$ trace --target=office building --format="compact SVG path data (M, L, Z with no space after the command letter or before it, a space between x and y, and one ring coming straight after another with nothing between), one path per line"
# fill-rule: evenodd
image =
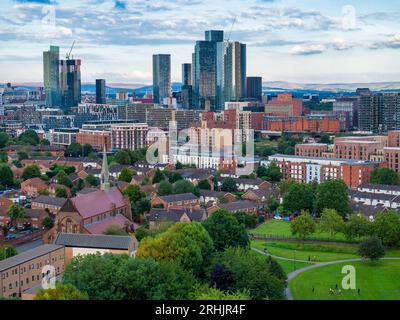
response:
M245 98L246 94L246 45L235 41L225 41L217 43L217 104L216 109L220 110L224 108L225 101L238 101Z
M192 79L192 64L190 63L186 63L182 64L182 85L181 90L180 103L183 109L191 109L193 105L193 100Z
M61 107L64 109L69 109L72 107L76 107L81 101L81 60L68 59L66 60L61 60L60 86L61 88Z
M182 84L183 86L188 85L192 85L192 64L190 63L186 63L182 64Z
M96 79L96 104L106 104L106 83L104 79Z
M262 99L262 77L247 77L246 80L246 98L249 100L261 101Z
M273 97L265 106L265 113L270 116L288 117L295 116L301 116L303 111L302 99L297 99L290 93L286 93L282 94L278 94L277 97Z
M205 41L197 41L196 43L194 52L192 56L192 72L193 94L193 103L195 108L208 111L212 111L216 109L217 97L217 42L223 42L223 31L210 30L205 32Z
M60 97L60 66L59 47L55 46L51 46L49 51L43 52L43 73L44 87L46 95L46 107L59 107L61 102Z
M153 56L153 92L154 102L158 104L162 104L164 99L165 98L169 98L171 95L171 55L167 54L158 54Z

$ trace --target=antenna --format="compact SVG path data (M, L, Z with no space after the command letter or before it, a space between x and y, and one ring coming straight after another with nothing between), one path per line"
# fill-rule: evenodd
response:
M231 28L228 36L227 41L229 41L231 36L232 31L237 19L237 16L235 16L234 20L233 20Z
M73 42L70 50L69 53L68 52L66 56L67 60L70 60L70 57L76 41L74 40Z

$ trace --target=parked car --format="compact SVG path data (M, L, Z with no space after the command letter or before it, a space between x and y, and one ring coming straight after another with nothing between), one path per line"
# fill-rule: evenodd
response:
M8 234L5 239L7 240L11 240L16 239L16 236L13 234Z
M275 214L274 219L278 220L282 220L282 216L278 215L276 215Z

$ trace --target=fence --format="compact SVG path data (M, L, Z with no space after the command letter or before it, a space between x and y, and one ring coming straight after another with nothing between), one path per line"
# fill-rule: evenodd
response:
M309 243L313 243L317 242L323 244L336 244L334 243L341 244L356 244L360 243L357 241L345 240L317 237L319 238L313 237L308 237L304 239L290 236L276 235L263 235L253 234L249 233L248 235L250 239L261 240L279 241L286 242L296 242Z

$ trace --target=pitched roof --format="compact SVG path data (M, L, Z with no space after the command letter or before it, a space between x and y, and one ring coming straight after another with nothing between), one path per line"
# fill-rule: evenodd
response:
M184 201L196 200L198 199L194 194L190 193L182 193L184 194L179 194L163 196L159 196L159 198L169 203L169 202Z
M53 197L42 195L39 196L32 200L32 202L37 203L39 203L51 205L61 207L64 205L67 200L66 198Z
M121 228L124 228L133 224L132 221L131 221L124 216L120 214L117 214L117 215L98 222L92 223L94 224L85 225L85 228L92 234L103 234L107 229L110 225L117 225Z
M99 190L86 194L81 195L70 199L74 206L78 212L83 218L87 218L93 216L112 210L114 206L118 208L125 206L126 204L125 200L123 195L117 187L113 187L107 190ZM63 208L60 210L63 211Z
M168 221L179 222L183 214L187 215L191 221L203 221L206 217L206 212L204 208L189 210L191 209L164 209L152 208L149 213L148 216L149 221Z
M236 201L227 203L222 203L218 205L221 208L230 211L235 211L247 209L256 208L259 206L257 204L251 201L242 200L238 200L240 201Z
M358 189L362 189L363 188L380 190L395 191L400 192L400 186L398 185L386 185L380 184L364 183L359 186Z
M43 213L44 210L40 209L25 209L25 213L27 217L32 218L39 218L40 214Z
M130 236L103 235L95 234L88 234L66 233L59 233L57 237L54 242L54 244L61 245L68 247L75 247L107 249L128 249L134 238Z
M16 266L22 263L26 262L44 255L64 247L59 245L51 244L45 244L24 252L12 257L8 258L4 260L0 261L0 271L2 271Z

